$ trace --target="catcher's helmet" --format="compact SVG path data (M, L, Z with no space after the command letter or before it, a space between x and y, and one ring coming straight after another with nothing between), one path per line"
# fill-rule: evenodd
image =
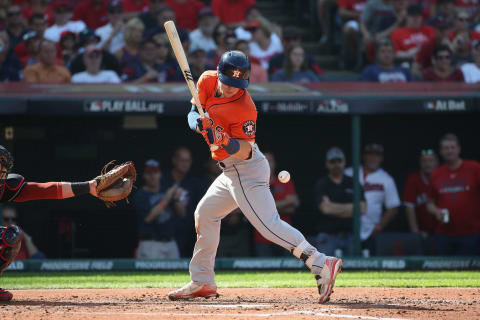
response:
M0 144L0 192L5 182L8 174L11 170L13 166L13 158L9 151L4 147Z
M218 74L219 79L222 83L232 87L243 89L247 88L249 83L250 67L250 62L248 57L243 53L239 51L228 51L222 55L217 68Z

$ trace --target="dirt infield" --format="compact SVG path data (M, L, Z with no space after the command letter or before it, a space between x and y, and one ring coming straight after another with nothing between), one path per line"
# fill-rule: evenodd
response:
M8 303L0 303L0 319L47 319L52 320L65 319L112 320L135 319L259 319L286 319L290 320L303 319L427 319L431 320L442 319L480 319L480 289L440 288L403 289L393 288L336 288L331 300L328 304L322 305L317 304L318 294L314 288L296 289L219 289L220 299L199 299L192 301L174 302L168 301L166 297L167 289L133 289L25 290L14 291L14 300Z

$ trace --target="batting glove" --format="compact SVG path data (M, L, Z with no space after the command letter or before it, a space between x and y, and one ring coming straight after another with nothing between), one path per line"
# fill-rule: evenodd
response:
M231 138L227 133L218 131L214 129L208 127L205 131L207 139L210 145L216 145L220 147L223 147L228 154L234 154L238 152L240 148L240 144L239 144L238 140Z
M213 120L209 118L205 117L201 117L197 119L197 127L199 131L203 131L209 128L212 128L213 126Z

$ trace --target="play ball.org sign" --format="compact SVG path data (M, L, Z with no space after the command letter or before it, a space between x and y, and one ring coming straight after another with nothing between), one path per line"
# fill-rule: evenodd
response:
M84 111L91 113L155 113L160 114L164 113L164 103L158 102L153 102L142 100L93 100L89 101L86 101L84 107Z

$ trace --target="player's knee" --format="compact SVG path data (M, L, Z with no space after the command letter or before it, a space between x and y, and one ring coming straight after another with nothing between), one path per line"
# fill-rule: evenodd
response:
M21 242L23 239L23 234L24 236L23 230L19 227L15 225L11 225L11 226L2 229L0 240L1 238L4 246L8 247L15 247L21 244Z
M19 227L14 225L7 227L0 227L0 274L7 269L9 265L13 260L19 252L24 235L23 230Z

